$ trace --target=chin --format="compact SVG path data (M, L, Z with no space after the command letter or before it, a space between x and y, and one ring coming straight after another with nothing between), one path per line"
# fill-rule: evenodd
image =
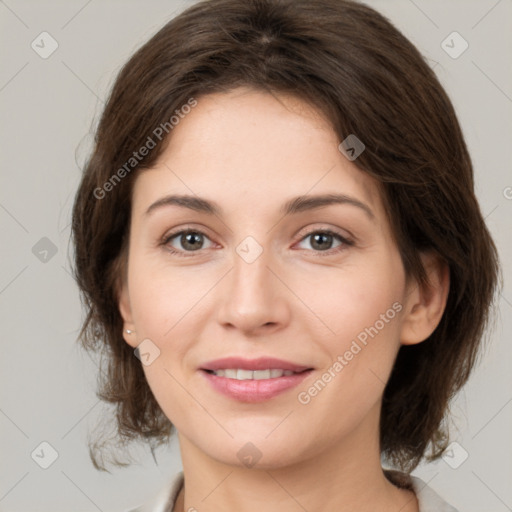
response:
M267 430L264 435L252 435L248 433L242 436L238 436L234 439L229 438L219 439L210 439L209 445L198 445L201 450L210 457L224 464L241 468L270 470L285 467L298 462L301 457L302 451L298 451L299 439L289 436L285 431L283 438L273 433L266 439L265 438L271 430Z

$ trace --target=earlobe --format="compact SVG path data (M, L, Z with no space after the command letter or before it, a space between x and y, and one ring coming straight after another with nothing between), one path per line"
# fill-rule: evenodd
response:
M448 264L439 257L436 253L430 252L421 255L429 282L423 286L416 282L413 287L408 293L400 340L402 345L410 345L419 343L427 339L439 325L445 309L450 285L450 274Z
M123 319L123 332L122 334L124 339L130 346L135 347L137 346L137 340L133 322L128 290L126 284L123 284L120 289L118 296L118 305L120 313Z

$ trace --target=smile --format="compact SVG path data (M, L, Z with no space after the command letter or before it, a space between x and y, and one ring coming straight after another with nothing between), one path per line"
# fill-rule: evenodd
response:
M276 369L257 370L233 369L220 369L210 371L216 376L239 380L260 380L278 378L284 376L294 375L292 374L296 373L290 370Z
M297 386L307 377L314 371L309 369L298 372L294 372L290 370L275 369L259 370L254 371L242 369L230 369L208 370L203 369L201 373L207 380L213 390L231 399L242 402L255 403L269 400Z

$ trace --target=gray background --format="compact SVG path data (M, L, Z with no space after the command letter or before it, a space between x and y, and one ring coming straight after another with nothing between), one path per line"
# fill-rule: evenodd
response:
M77 289L70 275L70 212L81 169L91 145L92 132L116 73L133 52L172 17L193 2L165 1L37 1L0 0L1 45L0 102L2 171L0 193L0 219L2 246L0 293L2 344L0 363L0 511L123 511L153 496L174 471L181 469L177 440L158 452L159 467L145 448L139 448L140 463L108 474L94 470L86 446L87 432L106 411L95 396L96 365L75 343L82 314ZM505 287L499 303L500 311L496 326L480 366L453 405L453 439L459 443L449 457L413 471L462 512L504 512L512 509L512 400L511 347L512 289L508 283L511 271L512 157L512 71L509 57L512 53L512 1L368 0L368 4L385 14L427 57L455 105L475 165L477 193L487 222L499 248L504 267ZM469 43L469 48L455 60L446 53L440 43L455 30ZM50 33L60 46L45 60L30 45L44 30ZM41 461L51 453L38 445L45 440L58 452L58 459L44 470L30 456L36 449ZM48 242L46 236L58 251L53 256ZM461 464L464 449L469 455Z

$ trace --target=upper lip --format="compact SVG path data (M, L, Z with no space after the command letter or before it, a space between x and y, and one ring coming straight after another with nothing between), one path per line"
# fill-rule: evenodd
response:
M234 369L257 370L275 369L290 370L294 372L301 372L305 370L312 369L311 367L297 364L292 362L270 357L261 357L257 359L245 359L238 357L226 357L204 363L200 368L204 370Z

